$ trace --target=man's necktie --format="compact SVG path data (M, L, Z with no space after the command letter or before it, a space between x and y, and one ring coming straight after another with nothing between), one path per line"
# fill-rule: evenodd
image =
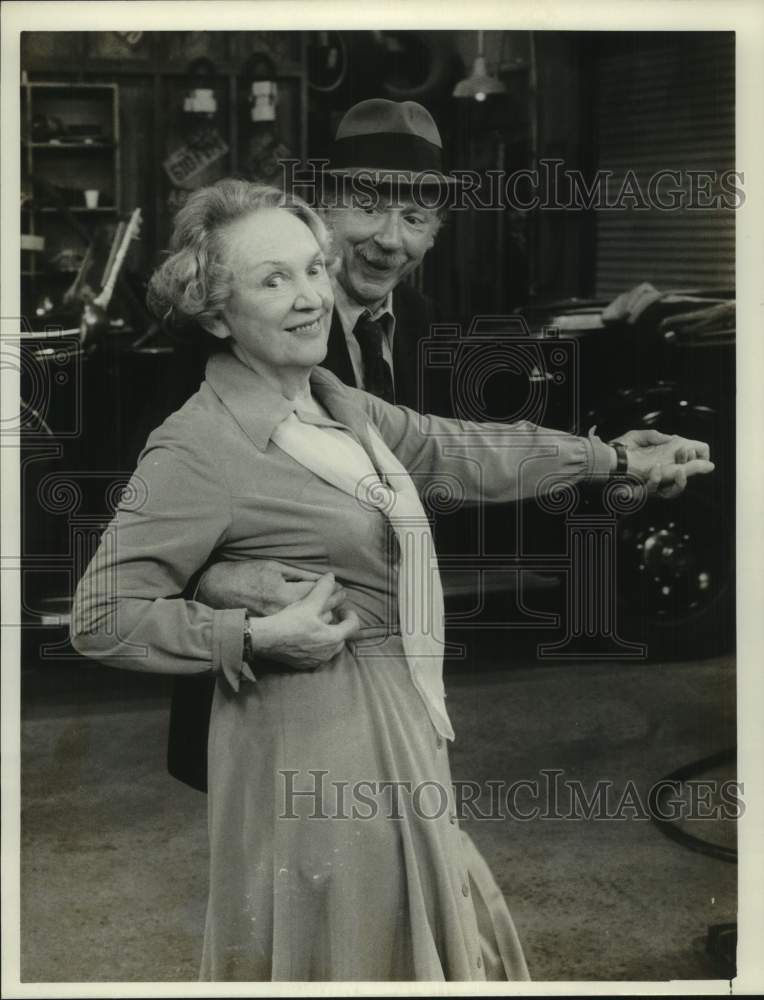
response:
M395 403L392 373L389 365L383 355L382 347L384 338L384 331L381 323L377 320L372 320L366 310L359 317L354 329L354 334L360 346L364 370L364 386L365 390L378 396L388 402Z

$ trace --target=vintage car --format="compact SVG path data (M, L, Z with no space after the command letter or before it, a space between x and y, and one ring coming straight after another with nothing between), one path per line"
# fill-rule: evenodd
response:
M505 422L524 419L584 435L592 428L606 441L631 428L654 428L709 442L716 465L714 475L691 480L685 493L675 501L622 496L601 482L566 496L561 492L514 505L473 510L458 506L445 485L432 502L451 623L465 628L526 630L541 657L627 658L645 656L678 659L728 650L734 645L735 489L735 303L726 292L662 292L643 284L611 302L575 300L536 307L511 316L478 317L468 329L438 328L423 349L422 365L435 409L445 397L457 417Z

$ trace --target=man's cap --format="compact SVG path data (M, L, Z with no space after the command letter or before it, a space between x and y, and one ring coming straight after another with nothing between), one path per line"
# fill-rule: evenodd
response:
M339 124L326 173L342 178L363 174L378 184L386 180L422 186L439 186L456 184L456 179L444 173L441 137L433 117L421 104L411 101L398 102L385 99L369 99L358 103L348 110Z

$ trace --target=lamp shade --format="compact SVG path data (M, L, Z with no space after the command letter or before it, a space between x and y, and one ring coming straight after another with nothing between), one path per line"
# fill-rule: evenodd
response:
M490 95L506 93L506 86L497 78L487 72L485 57L479 54L475 59L472 72L469 77L457 83L453 91L453 96L459 98L471 98L482 102Z

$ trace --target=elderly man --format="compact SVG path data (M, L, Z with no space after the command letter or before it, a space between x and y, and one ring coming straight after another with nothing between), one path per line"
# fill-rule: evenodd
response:
M325 364L343 380L394 402L415 408L419 405L417 353L419 340L428 335L432 316L429 303L404 281L421 263L427 251L433 246L441 221L440 211L427 205L440 199L441 190L455 183L442 171L440 134L428 110L416 103L375 99L362 102L351 109L339 124L330 167L324 177L324 215L333 234L340 261L335 283L335 308Z
M419 265L435 241L443 214L431 205L444 203L440 195L455 182L443 172L441 137L429 112L418 103L375 99L361 102L349 110L339 125L325 182L323 211L334 238L340 262L334 280L335 303L325 365L347 383L411 408L419 407L419 342L429 334L433 313L429 302L404 281ZM247 608L254 615L270 615L307 595L317 578L271 561L221 562L208 568L198 584L195 598L215 608ZM177 678L171 711L168 766L172 775L200 790L206 790L206 737L214 682L205 676ZM668 438L655 432L630 432L614 454L612 467L619 472L638 468L642 477L671 496L682 490L688 474L703 470L695 466L708 458L708 447L696 442L675 443L667 468ZM334 598L338 606L344 596L338 587ZM283 669L290 669L288 657L283 656Z

